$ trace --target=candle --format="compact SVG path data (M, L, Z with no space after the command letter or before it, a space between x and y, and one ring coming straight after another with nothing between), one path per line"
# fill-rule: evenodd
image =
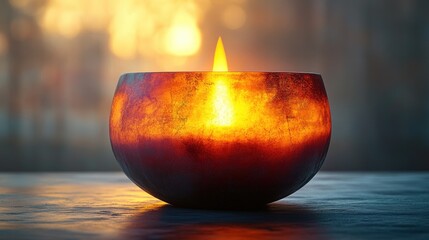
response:
M272 72L229 72L222 41L218 40L212 72L164 72L126 73L120 77L113 100L110 119L110 138L115 157L128 177L141 188L157 198L176 206L204 208L226 208L257 207L280 199L296 191L308 182L319 171L328 150L331 132L331 122L329 105L321 76L317 74L307 73Z

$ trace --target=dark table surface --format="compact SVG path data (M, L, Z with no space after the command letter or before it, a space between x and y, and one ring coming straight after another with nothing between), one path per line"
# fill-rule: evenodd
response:
M429 239L429 173L326 173L322 172L303 188L289 197L268 206L266 210L250 211L215 211L182 209L172 207L148 195L133 184L121 173L36 173L0 174L0 239L135 239L317 239Z

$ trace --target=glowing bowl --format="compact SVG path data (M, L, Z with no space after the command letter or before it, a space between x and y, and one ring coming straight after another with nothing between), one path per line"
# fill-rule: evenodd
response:
M331 133L331 122L329 105L321 75L306 73L267 72L155 72L153 73L128 73L121 76L113 100L110 119L110 139L115 156L125 173L134 183L153 196L176 206L203 208L235 208L258 207L285 197L302 187L318 172L325 158L329 145Z

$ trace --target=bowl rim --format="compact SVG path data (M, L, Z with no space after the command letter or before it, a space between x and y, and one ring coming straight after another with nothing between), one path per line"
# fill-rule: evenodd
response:
M124 72L120 74L120 78L127 75L136 74L144 74L142 75L149 74L181 74L225 74L229 75L248 74L258 74L289 75L307 75L315 77L322 77L320 73L310 72L304 72L282 71L164 71L156 71L154 72Z

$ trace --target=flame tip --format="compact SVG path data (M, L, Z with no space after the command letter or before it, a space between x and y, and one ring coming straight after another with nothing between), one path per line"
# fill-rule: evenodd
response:
M225 52L224 47L221 36L219 36L216 47L214 58L213 67L213 71L228 71L228 66Z

